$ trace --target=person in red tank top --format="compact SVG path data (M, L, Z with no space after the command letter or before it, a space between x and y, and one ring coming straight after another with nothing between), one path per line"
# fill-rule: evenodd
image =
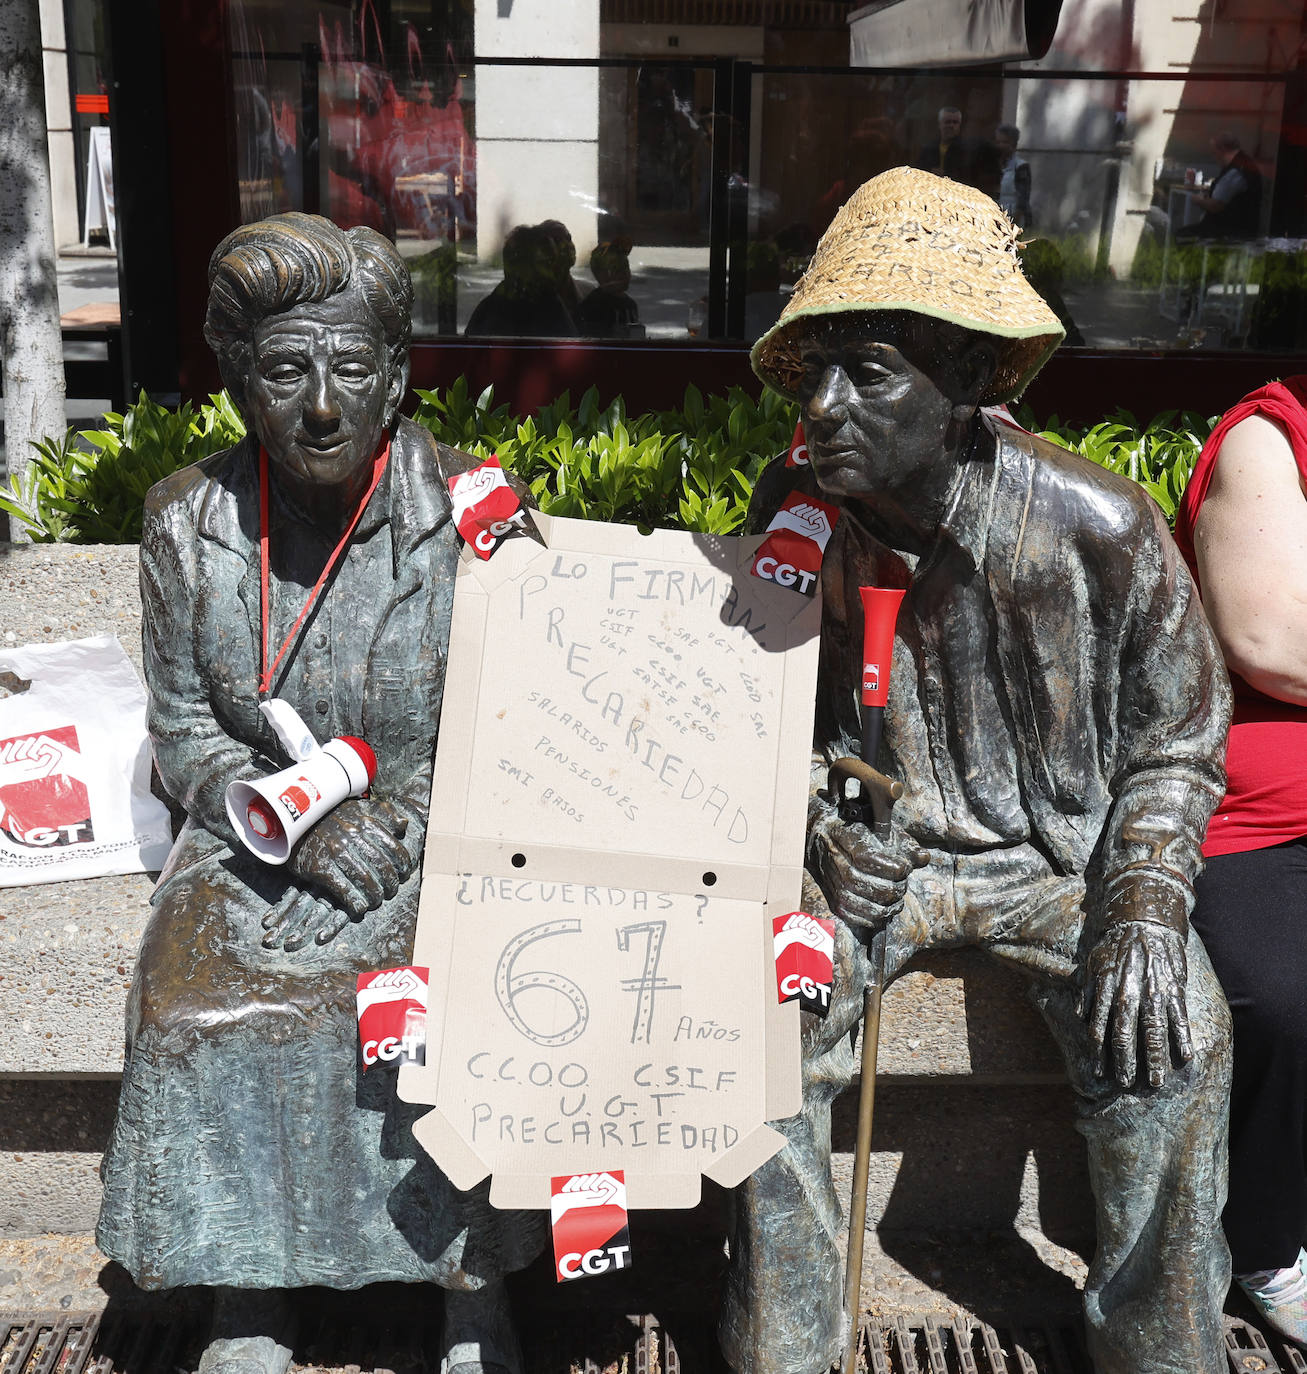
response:
M1234 711L1227 752L1228 790L1208 829L1204 850L1208 868L1198 881L1192 924L1199 931L1229 1000L1234 1022L1234 1072L1231 1102L1229 1199L1223 1217L1237 1282L1279 1332L1307 1347L1307 998L1307 698L1307 375L1254 390L1222 417L1199 458L1177 517L1176 540L1193 572L1232 678Z

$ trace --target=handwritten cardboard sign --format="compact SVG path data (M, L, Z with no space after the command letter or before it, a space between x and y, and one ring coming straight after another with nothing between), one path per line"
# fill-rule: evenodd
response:
M766 1122L793 1114L800 1102L797 1010L777 1005L771 919L798 906L820 607L813 599L749 575L760 538L721 538L537 517L547 546L511 540L487 564L465 554L459 568L414 959L432 969L426 1064L401 1069L400 1096L435 1108L414 1127L417 1138L460 1188L491 1175L496 1206L548 1207L553 1176L624 1169L630 1207L687 1207L699 1199L701 1173L729 1187L748 1175L783 1143Z

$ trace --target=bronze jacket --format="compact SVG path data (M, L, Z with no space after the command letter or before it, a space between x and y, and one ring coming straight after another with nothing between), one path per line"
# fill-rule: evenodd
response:
M1157 879L1175 894L1177 916L1189 910L1206 824L1224 792L1224 745L1230 710L1229 679L1190 578L1157 506L1138 485L1036 437L986 418L967 473L971 511L957 566L977 580L971 600L952 608L954 642L936 681L920 689L939 693L944 718L970 690L962 671L986 671L992 676L1003 767L977 775L973 740L945 740L980 809L1020 809L1033 846L1056 875L1085 875L1091 921L1115 895L1145 879ZM858 753L862 642L859 584L906 585L911 575L904 561L845 514L837 524L823 563L824 609L814 757L814 814L825 805L820 795L831 758ZM893 689L886 713L882 766L894 767L896 734L902 755L926 758L938 743L902 737L922 729L923 710L896 711ZM919 621L932 615L930 601L909 597L900 616L894 672ZM777 475L760 482L755 526L778 504ZM923 779L903 776L908 791Z
M160 778L190 818L163 875L234 842L224 807L224 791L231 779L270 772L286 762L257 706L260 653L259 487L256 446L248 440L158 483L146 501L141 557L144 657L150 700L148 724ZM359 530L384 518L390 524L390 565L376 570L375 586L356 590L349 608L334 607L338 654L357 668L344 691L338 682L297 700L295 685L285 692L322 741L338 733L362 735L379 758L375 793L400 800L410 815L410 842L421 846L443 686L458 545L445 477L476 461L436 443L425 430L401 418L394 435L388 469ZM330 581L322 593L323 601L340 594ZM310 587L317 567L305 572Z

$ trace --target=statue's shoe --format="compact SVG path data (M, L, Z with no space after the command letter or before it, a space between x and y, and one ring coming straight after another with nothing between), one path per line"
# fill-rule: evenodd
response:
M1237 1283L1274 1330L1288 1340L1302 1347L1307 1347L1307 1250L1301 1250L1295 1265L1285 1271L1265 1271L1234 1276Z
M203 1352L197 1374L286 1374L291 1362L292 1350L269 1337L240 1337L212 1340Z
M296 1325L295 1311L285 1292L280 1290L250 1290L221 1287L214 1289L214 1308L209 1343L200 1360L197 1374L286 1374L292 1359L292 1346Z
M441 1374L522 1374L522 1362L504 1279L495 1279L477 1292L446 1290Z

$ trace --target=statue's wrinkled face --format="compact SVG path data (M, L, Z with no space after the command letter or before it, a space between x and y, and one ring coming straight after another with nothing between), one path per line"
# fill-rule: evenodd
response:
M877 331L875 325L848 327L818 322L799 339L804 370L799 393L812 470L824 491L839 497L860 497L880 491L900 491L944 463L946 434L953 415L953 404L933 379L888 340L892 330Z
M367 466L398 403L401 380L393 378L382 329L354 287L318 303L310 302L262 321L254 330L251 366L244 408L273 464L294 481L319 487L349 487Z

